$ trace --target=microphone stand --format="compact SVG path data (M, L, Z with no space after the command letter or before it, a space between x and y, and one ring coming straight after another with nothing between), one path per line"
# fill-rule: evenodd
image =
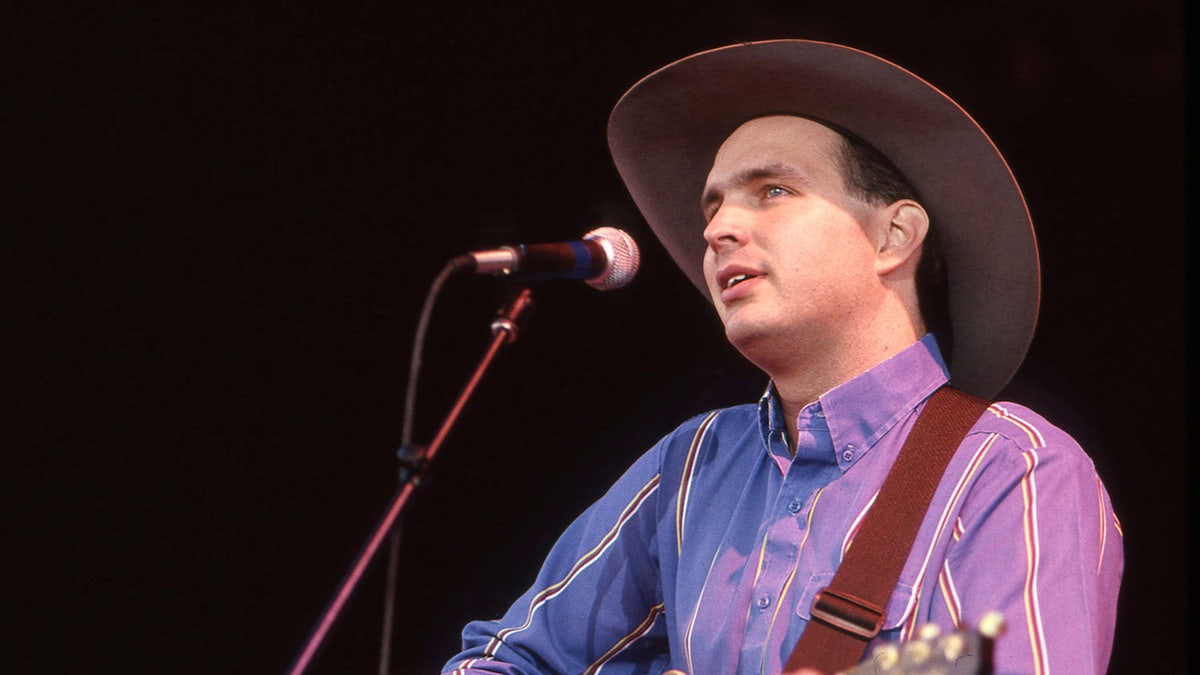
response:
M430 464L485 373L503 345L510 344L516 340L521 322L533 305L532 292L529 287L521 287L512 294L491 324L493 338L477 367L444 420L434 439L425 448L407 447L401 449L401 461L406 464L403 480L388 507L363 546L327 607L323 612L289 671L289 675L299 675L307 669L333 624L341 613L383 541L392 529L414 490L421 484Z

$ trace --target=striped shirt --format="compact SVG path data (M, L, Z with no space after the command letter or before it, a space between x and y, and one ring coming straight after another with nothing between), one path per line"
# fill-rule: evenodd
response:
M463 631L463 651L446 664L445 673L659 673L672 667L693 675L777 674L807 624L814 594L829 583L927 398L947 380L947 371L931 335L899 354L830 391L800 412L795 455L789 452L780 404L770 389L758 403L719 410L689 420L649 450L559 538L530 589L497 621L472 621ZM907 638L923 625L972 626L990 609L1002 612L1007 629L995 646L996 673L1104 673L1110 655L1123 560L1120 527L1094 465L1072 438L1023 406L995 402L968 433L944 474L888 606L880 642Z

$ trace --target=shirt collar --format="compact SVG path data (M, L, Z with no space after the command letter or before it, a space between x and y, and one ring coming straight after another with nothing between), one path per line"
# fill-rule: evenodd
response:
M798 419L802 422L824 416L840 468L844 471L872 447L889 430L948 380L948 371L932 334L926 334L922 339L865 372L831 389L801 411ZM772 383L759 401L759 418L764 447L769 447L770 434L786 429L781 406Z

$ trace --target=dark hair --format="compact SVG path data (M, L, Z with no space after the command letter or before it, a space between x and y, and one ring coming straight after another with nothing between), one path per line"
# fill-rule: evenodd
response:
M830 127L840 135L842 142L838 158L847 190L853 195L873 205L886 205L901 199L921 201L915 190L901 172L880 151L852 134L836 127ZM916 281L919 311L927 329L937 336L944 355L948 361L952 342L952 329L949 317L948 291L937 227L932 219L923 244L916 272Z

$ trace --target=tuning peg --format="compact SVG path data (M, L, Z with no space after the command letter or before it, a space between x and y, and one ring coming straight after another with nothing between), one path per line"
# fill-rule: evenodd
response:
M985 637L994 640L1004 632L1006 625L1002 615L996 611L988 611L981 619L978 624L978 632Z
M967 646L967 642L960 634L951 634L941 638L938 642L938 646L944 660L948 662L954 662L964 655Z

